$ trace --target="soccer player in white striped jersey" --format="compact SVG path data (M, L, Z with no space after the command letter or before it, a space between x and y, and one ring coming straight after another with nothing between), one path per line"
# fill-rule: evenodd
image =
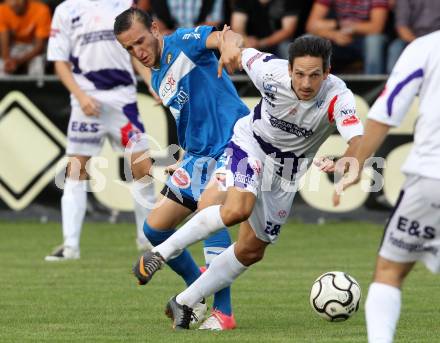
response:
M440 118L439 113L440 83L440 30L428 35L418 38L404 50L387 81L385 89L370 110L366 124L364 136L361 141L359 149L355 155L361 168L365 162L382 144L390 128L401 124L415 97L419 95L419 115L415 129L413 146L402 168L406 178L399 197L386 226L377 259L373 282L370 286L365 307L369 343L392 343L401 309L401 288L404 280L417 261L423 262L432 273L440 273L440 173ZM351 163L347 178L342 180L340 187L346 188L358 181L361 169Z
M344 156L352 156L363 133L363 127L356 114L354 97L343 81L329 73L332 46L328 40L313 36L302 36L290 45L288 61L254 49L244 49L241 56L243 67L263 97L251 114L239 120L234 127L234 134L226 150L226 169L216 177L224 183L227 193L224 205L211 206L202 210L163 243L157 246L140 261L140 266L146 274L153 275L155 271L177 251L213 233L225 225L230 226L241 223L238 241L214 259L209 269L184 291L169 301L166 312L174 319L174 326L181 329L186 328L185 321L193 306L203 298L230 284L251 265L262 259L267 246L277 240L290 211L300 176L307 169L320 146L333 132L338 131L349 145ZM330 172L333 166L327 165L323 169Z
M63 244L44 259L48 261L60 261L68 259L78 259L80 255L80 235L86 210L87 186L88 175L86 165L90 158L99 154L105 138L109 139L113 147L121 152L130 145L131 157L131 170L134 178L133 189L137 196L152 205L155 201L154 186L150 181L145 182L151 166L150 158L140 158L149 149L146 140L140 138L145 131L138 112L137 101L136 79L130 55L119 45L113 33L113 23L116 16L122 11L132 6L134 0L66 0L56 7L53 19L47 54L49 60L54 62L56 71L62 82L71 94L71 113L68 127L66 153L69 157L68 172L61 201L63 239ZM135 215L137 227L137 248L144 250L151 247L143 232L143 222L150 210L135 200ZM147 79L146 69L139 64L137 69Z

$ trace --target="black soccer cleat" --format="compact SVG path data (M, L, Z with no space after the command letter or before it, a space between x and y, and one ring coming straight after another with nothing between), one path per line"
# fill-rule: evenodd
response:
M178 304L176 300L176 295L169 300L166 306L165 311L166 316L173 320L173 329L178 330L182 330L189 329L190 324L192 319L194 315L192 308L191 308L186 305L182 305Z
M159 270L165 264L165 260L163 258L158 252L154 253L150 251L148 251L141 255L139 259L133 267L132 271L135 276L138 280L139 285L144 285L148 283L151 279L155 272Z

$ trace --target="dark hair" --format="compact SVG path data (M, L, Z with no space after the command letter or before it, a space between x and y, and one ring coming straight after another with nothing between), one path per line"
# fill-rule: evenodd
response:
M134 21L136 20L143 24L149 31L153 21L151 17L148 13L136 8L132 7L124 11L117 16L115 20L114 25L113 31L116 36L130 29Z
M324 71L330 67L330 61L332 53L332 46L331 42L327 39L320 37L308 34L296 38L289 46L288 51L288 57L289 65L293 65L293 61L298 57L309 56L317 57L321 57L323 61L323 67Z

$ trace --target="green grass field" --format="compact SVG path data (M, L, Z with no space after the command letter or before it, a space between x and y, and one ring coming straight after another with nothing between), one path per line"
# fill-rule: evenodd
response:
M158 273L150 284L144 287L138 286L129 271L137 256L134 241L134 224L121 224L89 223L85 225L82 237L81 260L58 263L43 262L43 257L62 239L58 223L16 223L0 222L0 342L198 342L328 342L341 343L367 342L363 310L363 304L373 269L376 250L381 237L382 228L377 225L357 223L344 223L320 225L307 225L294 222L284 227L280 241L268 249L264 260L245 273L233 286L233 301L238 327L235 331L217 333L192 330L188 332L172 332L170 320L164 316L163 309L169 297L185 287L183 283L168 267ZM406 282L403 306L396 342L440 342L439 310L440 298L438 280L421 266L417 266ZM360 283L364 296L360 311L346 323L328 323L313 313L308 302L310 286L319 274L331 270L343 270L353 275ZM191 248L198 262L202 262L201 246L197 245Z

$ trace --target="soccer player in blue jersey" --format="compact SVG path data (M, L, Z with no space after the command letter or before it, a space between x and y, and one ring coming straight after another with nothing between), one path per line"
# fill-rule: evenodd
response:
M159 96L165 106L169 107L176 121L179 143L185 153L182 162L173 172L162 192L165 198L161 200L162 204L152 211L145 222L144 231L147 238L155 246L163 242L175 232L175 227L194 211L224 201L217 196L210 196L210 185L214 185L217 180L211 178L222 164L220 158L232 134L235 122L250 112L240 99L230 79L223 70L223 66L230 70L236 69L240 64L237 51L242 43L241 36L226 29L222 32L217 32L214 27L205 26L189 29L180 29L168 36L162 36L157 25L148 14L137 9L132 8L123 12L116 18L114 29L117 39L125 49L145 66L150 67L152 71L152 87ZM236 326L230 303L230 291L229 286L215 294L212 314L200 325L200 329L221 330L231 329ZM184 278L188 286L199 277L200 271L186 248L180 255L168 261L171 268ZM227 248L231 242L228 232L226 228L205 240L205 258L208 266L213 258ZM147 283L150 279L139 266L145 256L141 256L133 271L141 284ZM219 62L214 53L215 48L222 54ZM213 190L211 194L219 194Z

